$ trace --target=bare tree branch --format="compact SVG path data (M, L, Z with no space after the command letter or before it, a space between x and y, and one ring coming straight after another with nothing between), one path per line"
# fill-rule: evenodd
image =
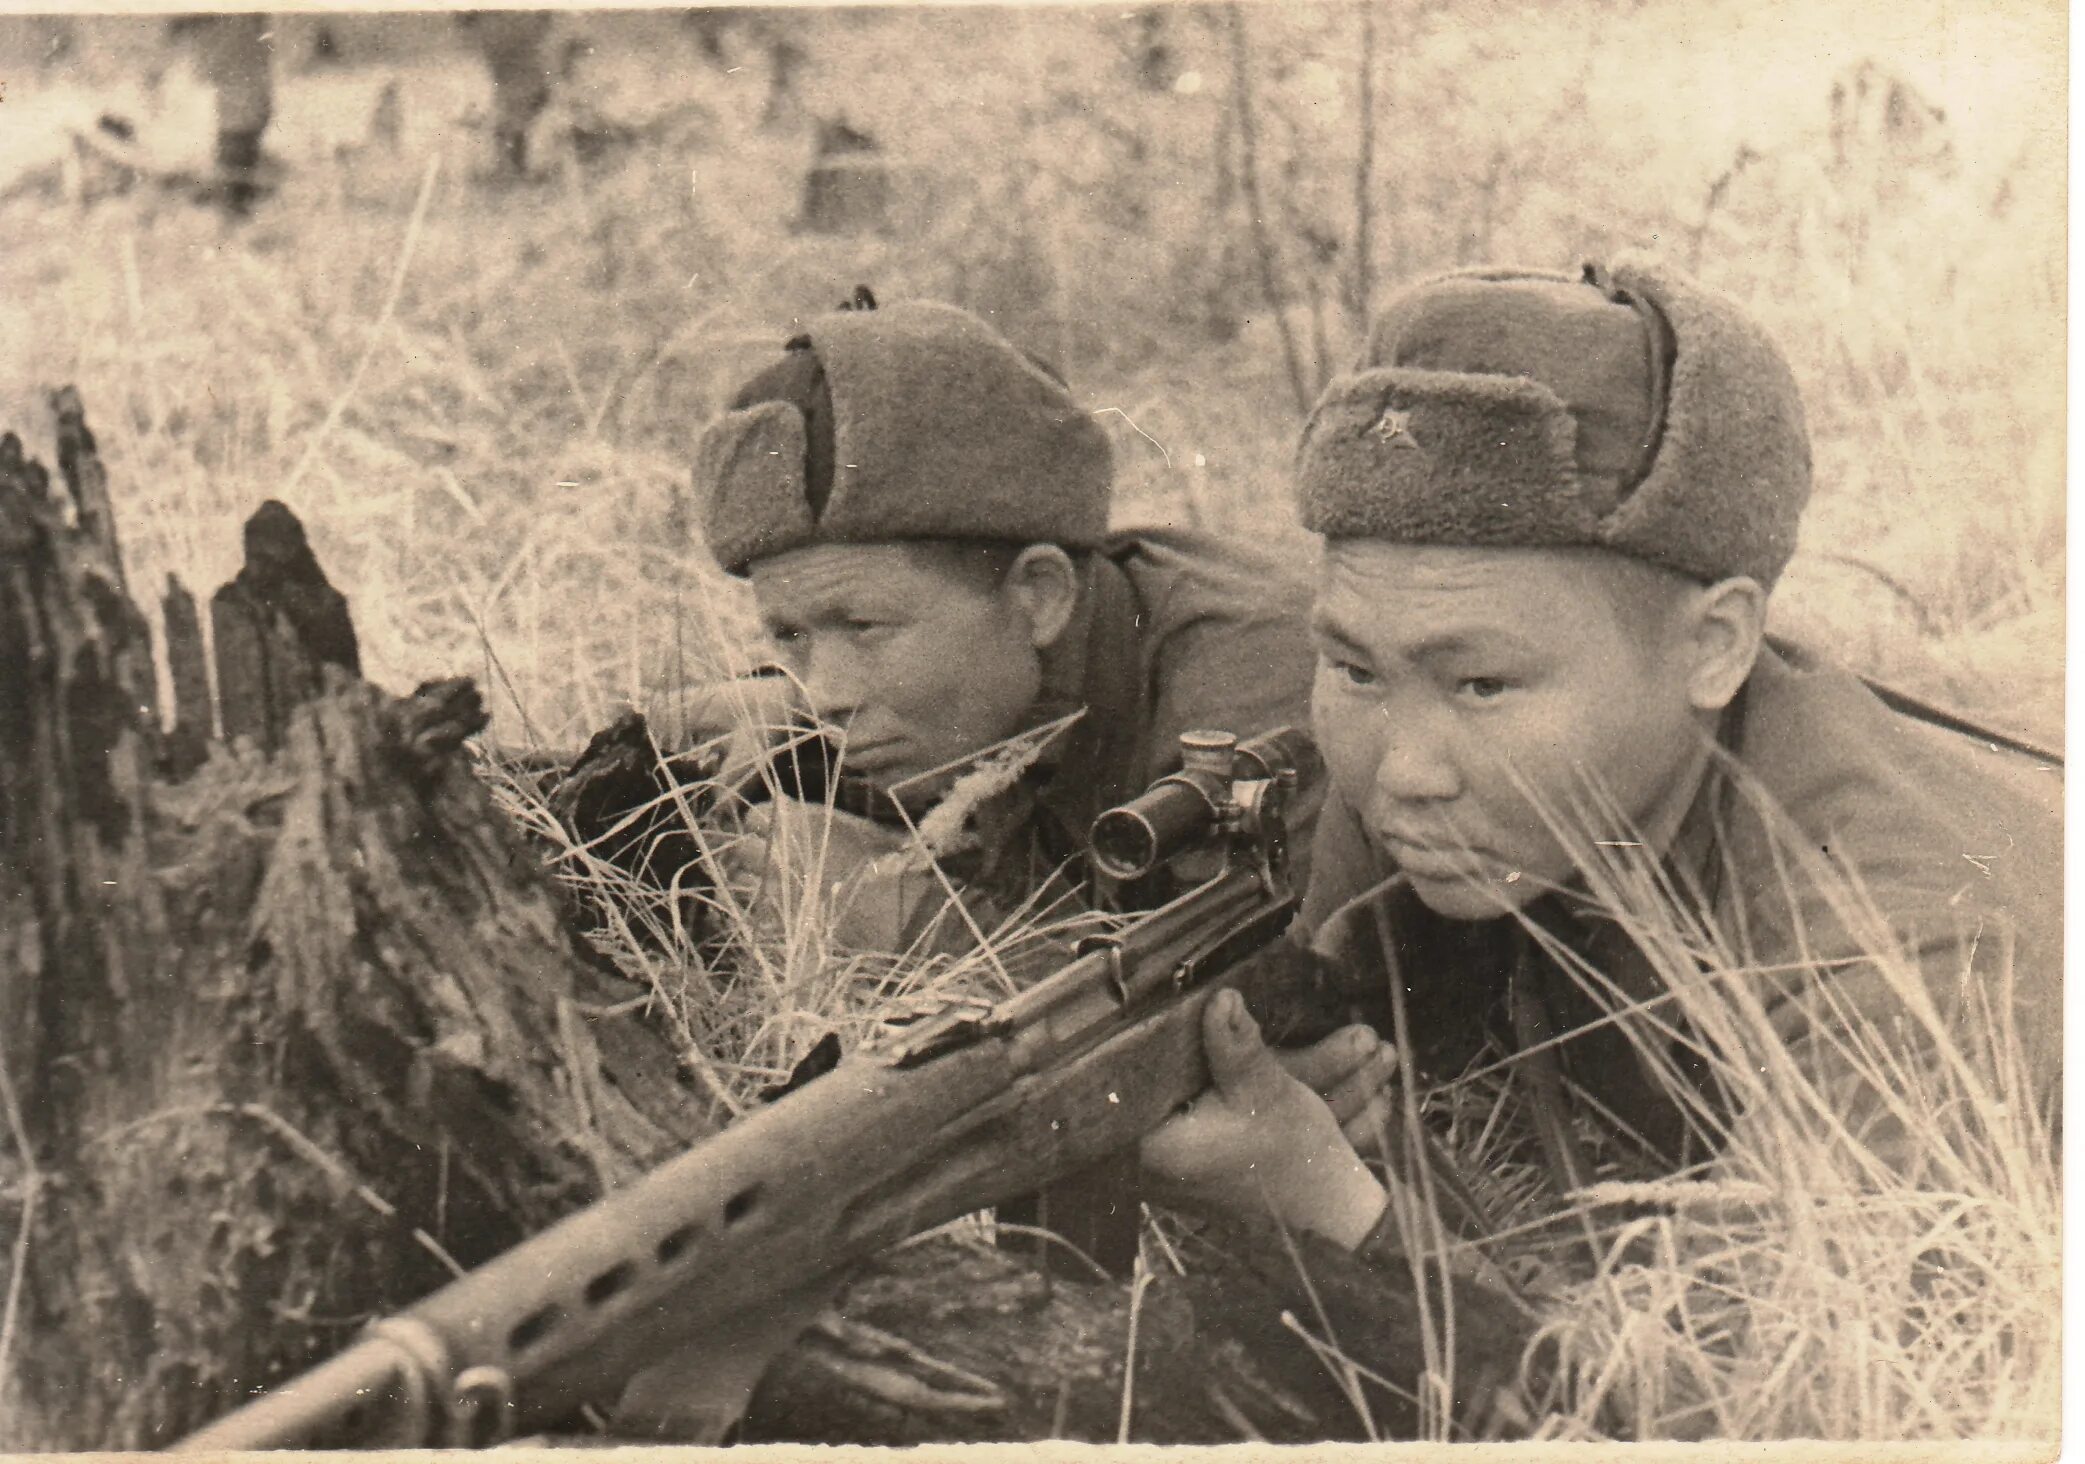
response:
M1267 230L1259 184L1256 148L1257 132L1252 105L1245 20L1241 8L1234 2L1228 9L1235 100L1238 110L1242 181L1266 303L1272 313L1281 340L1286 367L1299 414L1308 413L1311 401L1294 335L1281 305L1273 242Z
M1355 171L1355 215L1352 311L1365 330L1372 302L1373 274L1373 181L1375 142L1375 99L1374 68L1376 48L1375 0L1361 0L1360 10L1359 111L1359 143Z

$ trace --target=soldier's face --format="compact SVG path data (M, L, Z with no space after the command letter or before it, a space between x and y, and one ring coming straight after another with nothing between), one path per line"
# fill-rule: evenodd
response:
M1593 552L1459 548L1338 540L1326 546L1313 618L1319 661L1312 712L1334 786L1361 816L1372 841L1408 875L1418 897L1436 912L1459 920L1496 917L1569 880L1589 840L1616 836L1583 816L1595 789L1637 829L1647 828L1689 793L1705 752L1696 638L1687 632L1686 595L1660 604L1662 577Z
M762 621L786 667L801 683L818 717L844 731L844 771L888 788L963 759L1023 729L1039 691L1042 672L1033 627L1019 596L987 575L960 570L928 550L900 544L810 546L753 563L749 572Z

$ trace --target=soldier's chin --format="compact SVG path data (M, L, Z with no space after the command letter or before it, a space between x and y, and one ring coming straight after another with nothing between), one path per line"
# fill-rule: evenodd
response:
M1498 918L1524 906L1537 897L1539 890L1535 881L1487 871L1436 875L1418 874L1408 869L1404 872L1415 897L1431 911L1450 920L1475 921Z

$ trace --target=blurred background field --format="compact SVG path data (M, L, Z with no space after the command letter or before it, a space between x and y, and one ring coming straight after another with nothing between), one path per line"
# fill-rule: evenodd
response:
M2065 10L2057 4L1573 0L1544 6L1380 0L1378 4L567 13L556 24L557 99L536 125L529 182L490 180L487 79L447 16L283 16L276 26L278 192L238 225L150 183L123 189L68 134L115 113L168 165L208 156L211 97L153 17L0 20L0 277L12 306L0 349L0 416L34 427L38 389L77 382L110 463L134 583L173 572L204 593L236 568L239 521L271 495L295 507L356 614L368 672L396 690L443 673L484 679L503 744L574 746L624 703L660 706L665 689L745 653L745 606L690 537L687 468L699 424L807 316L853 289L962 302L1058 364L1115 435L1124 522L1192 522L1295 545L1285 477L1302 401L1356 352L1367 303L1427 269L1489 258L1567 267L1628 245L1661 248L1751 303L1779 335L1804 384L1817 446L1818 495L1780 607L1783 626L1902 683L2049 739L2062 727ZM873 228L811 231L834 179Z

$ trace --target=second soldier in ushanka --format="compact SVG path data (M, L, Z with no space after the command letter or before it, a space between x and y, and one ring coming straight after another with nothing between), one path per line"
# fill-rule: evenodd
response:
M1147 902L1155 892L1099 889L1084 854L1091 819L1177 765L1179 734L1201 727L1248 735L1307 720L1310 675L1305 590L1299 574L1252 550L1192 531L1111 532L1112 462L1108 436L1055 373L970 313L944 304L907 302L818 316L739 391L702 437L695 471L708 549L727 572L748 580L777 665L769 686L828 733L812 777L802 755L781 760L784 799L882 826L857 847L894 850L981 755L1036 729L1056 727L1013 783L971 814L965 849L942 860L986 928L1054 883L1085 901ZM891 917L856 923L862 941L905 950L942 905L940 879L916 872ZM710 694L711 717L732 700Z

